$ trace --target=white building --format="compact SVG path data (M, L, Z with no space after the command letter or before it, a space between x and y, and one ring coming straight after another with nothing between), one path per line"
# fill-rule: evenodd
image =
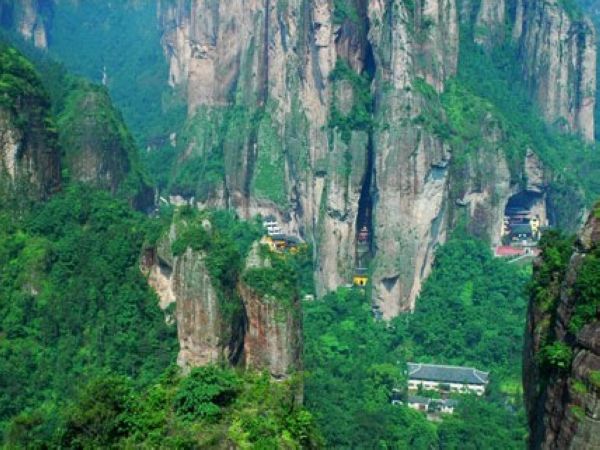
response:
M453 399L434 399L417 396L408 396L407 403L408 407L415 410L433 414L453 414L455 409L458 405L458 401Z
M482 396L489 381L489 372L484 372L473 368L454 366L439 365L412 363L408 363L408 391L415 392L420 388L424 390L431 390L441 392L472 393Z
M267 234L270 236L281 234L281 228L280 228L276 219L274 216L268 216L264 218L263 223L264 228L267 230Z

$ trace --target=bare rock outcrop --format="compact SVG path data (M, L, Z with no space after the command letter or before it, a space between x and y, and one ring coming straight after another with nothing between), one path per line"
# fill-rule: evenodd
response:
M243 276L238 286L239 292L243 302L246 316L246 329L244 339L244 360L246 367L258 370L267 370L275 379L283 379L302 369L302 316L300 300L297 296L287 299L277 298L271 295L260 294L243 280ZM268 256L262 256L259 246L255 244L246 262L245 270L270 268L270 260Z
M388 318L412 307L421 279L426 275L434 253L426 251L444 237L443 210L446 176L430 176L432 164L450 157L444 145L424 129L417 129L409 122L417 116L424 101L412 85L419 78L441 92L448 77L455 73L458 55L458 19L454 0L431 0L417 3L413 9L400 1L390 2L349 0L347 17L333 8L332 2L321 0L309 4L298 1L207 2L199 1L163 4L166 31L162 42L171 65L171 82L187 87L190 122L197 124L190 142L182 149L181 168L193 161L215 156L215 146L221 148L225 175L202 193L201 204L234 207L244 218L259 213L276 215L285 231L297 232L316 244L318 288L321 294L349 281L357 264L354 253L358 225L372 227L376 243L374 288ZM374 131L361 111L380 119L390 131ZM408 245L397 243L402 230L409 230ZM391 253L400 245L400 261L390 261ZM236 110L234 121L227 113Z
M177 238L178 227L173 225L168 234L157 243L156 247L146 250L142 263L142 269L147 274L149 284L159 296L161 308L166 309L175 302L175 319L177 324L178 338L180 348L177 360L178 365L185 369L226 361L230 355L230 348L235 347L231 329L223 318L222 307L207 268L205 253L187 248L182 254L174 255L171 248Z
M60 156L57 143L57 137L52 125L52 119L50 113L50 101L42 84L29 62L13 49L5 48L0 56L2 64L0 71L12 81L3 85L1 94L3 102L0 106L0 195L3 200L13 199L18 202L43 199L59 189L61 184L60 165Z
M2 26L13 28L25 41L32 43L37 48L44 50L48 48L48 22L52 12L53 2L44 0L19 0L19 1L0 2L0 16L3 22Z
M187 370L213 363L226 362L232 365L267 371L276 379L285 379L302 369L302 318L299 294L293 284L289 290L289 297L283 298L258 290L245 276L254 270L271 271L270 258L282 257L276 254L269 255L269 250L261 248L258 242L254 244L240 271L231 273L226 286L216 279L208 252L190 247L178 249L176 255L173 250L190 225L184 221L176 221L165 236L155 245L144 252L141 265L150 285L159 296L161 307L168 313L167 320L176 319L180 349L177 360L178 365ZM210 220L204 220L202 225L209 237L211 232ZM170 310L174 303L175 309L174 318Z
M463 2L462 21L472 24L474 41L488 50L502 45L510 37L518 50L524 82L546 121L564 131L578 134L589 143L594 141L595 123L594 114L596 98L596 66L597 62L596 33L593 23L572 5L568 6L557 0L518 0L513 3L494 0L482 0L478 10L473 10L475 3L470 1ZM512 36L505 36L505 30L512 27Z

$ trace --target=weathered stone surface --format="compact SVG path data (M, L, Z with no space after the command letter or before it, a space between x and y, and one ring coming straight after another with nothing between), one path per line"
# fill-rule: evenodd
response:
M161 308L165 309L175 301L176 306L175 313L180 348L177 360L178 365L186 369L226 360L229 355L231 332L223 317L217 293L214 288L207 267L204 253L188 249L182 254L175 257L170 248L177 236L177 227L173 224L167 236L160 240L156 248L147 250L142 262L142 269L147 274L149 283L159 296Z
M20 107L20 113L28 120L26 129L15 126L17 119L12 112L0 107L0 193L5 201L8 198L14 198L18 201L44 199L60 188L60 158L55 134L47 129L44 115L47 111L34 98L26 100Z
M488 50L501 45L508 37L504 35L507 23L512 20L512 40L518 48L523 77L534 100L547 122L567 132L576 133L589 143L594 141L595 122L594 118L596 83L596 32L590 20L571 11L558 0L517 0L514 4L514 13L510 14L511 3L503 0L482 0L478 11L473 11L474 4L470 1L463 2L462 23L472 23L474 40Z
M505 202L521 188L499 147L496 152L480 151L461 173L451 170L451 148L416 120L430 105L415 85L423 80L438 92L443 92L445 81L456 72L458 58L459 18L455 0L422 0L411 9L403 1L359 0L353 3L356 15L336 22L331 2L324 0L307 3L296 0L287 2L261 1L224 3L199 1L163 4L166 27L164 46L171 65L171 82L187 86L189 111L200 124L209 122L235 106L263 118L258 126L243 120L232 132L219 137L213 128L203 126L184 150L181 165L196 157L208 158L212 147L223 147L225 155L225 179L199 204L234 208L243 216L274 214L286 232L298 233L315 244L317 289L320 295L350 281L357 263L355 247L358 222L362 220L360 204L369 205L373 255L372 297L387 318L412 309L423 279L429 274L436 244L443 243L453 220L448 202L450 188L458 183L464 184L461 194L480 233L499 243ZM357 92L355 82L339 78L338 66L345 65L370 83L371 113L376 127L349 132L331 128L332 111L350 114L365 92ZM491 45L505 38L506 3L484 1L476 12L466 0L460 15L479 22L479 28L490 28L482 45ZM529 152L521 170L529 182L526 188L544 195L548 176L535 154ZM481 123L490 148L501 145L503 134L489 117ZM276 168L269 178L280 198L260 188L266 165ZM516 13L526 17L523 2ZM231 41L232 29L240 39Z
M300 300L297 295L289 304L279 299L259 295L243 282L241 273L230 293L218 292L208 269L206 254L189 248L180 255L173 255L171 247L178 234L187 225L180 223L172 226L168 234L159 241L154 248L147 249L142 256L141 267L147 278L149 284L159 296L161 308L166 309L175 302L176 319L180 349L177 360L178 365L187 370L212 363L227 361L235 366L239 364L258 370L267 370L276 379L287 378L302 368L302 318ZM269 259L260 256L259 246L256 242L246 261L244 270L257 267L269 267ZM210 222L204 221L205 229L210 229ZM228 311L223 310L224 301L228 306Z
M244 338L244 359L246 367L258 370L267 370L275 379L283 379L302 369L302 316L300 299L296 297L289 304L280 299L259 295L241 280L238 287L245 308L246 318L246 330ZM269 258L261 258L256 243L247 260L246 269L258 267L269 267Z
M480 7L476 19L474 35L475 42L483 46L487 49L491 49L500 42L504 40L506 14L506 5L504 0L481 0Z
M558 0L530 0L525 3L523 33L520 45L524 77L533 96L547 121L563 127L568 131L578 133L587 141L594 141L594 117L596 81L596 38L594 26L588 18L574 18L560 5Z
M43 14L43 7L39 0L23 0L15 2L13 22L15 26L25 41L31 42L36 47L42 49L47 49L48 43L48 36L47 28Z

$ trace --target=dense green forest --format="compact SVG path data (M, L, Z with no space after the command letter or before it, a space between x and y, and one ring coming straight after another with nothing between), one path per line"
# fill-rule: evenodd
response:
M168 208L151 217L133 210L131 175L142 176L133 141L104 88L67 75L62 67L42 57L36 61L45 83L30 62L12 48L0 48L1 79L0 84L1 107L9 110L17 119L16 124L28 132L32 115L41 117L53 141L45 144L60 146L63 165L62 189L45 202L15 202L5 195L0 200L0 431L6 448L92 448L112 446L166 446L180 448L219 447L227 443L244 448L317 448L321 439L311 415L295 401L300 378L273 385L268 375L213 366L192 371L187 377L174 365L178 349L176 326L169 318L174 311L162 311L139 266L142 249L155 243L170 226L174 212ZM227 276L240 267L251 243L261 234L259 222L243 223L232 213L221 211L209 215L218 232L201 236L192 227L173 244L173 254L182 246L200 247L208 253L215 285L223 294L232 294L235 287ZM90 149L120 168L125 190L76 182L74 161ZM185 220L196 215L189 207L177 212ZM0 178L10 184L3 167Z
M134 378L140 386L149 383L174 361L178 344L174 327L166 325L164 315L157 306L157 298L148 286L137 265L140 249L145 239L146 219L131 210L126 203L111 198L108 194L73 185L47 203L39 205L21 218L6 210L1 212L0 265L1 352L2 394L0 402L0 418L3 428L11 417L26 409L54 408L73 395L86 379L106 369Z
M243 223L232 212L196 211L188 207L147 216L135 211L136 197L150 186L144 162L156 185L176 187L178 193L208 193L224 174L222 157L195 159L172 180L168 172L176 152L168 146L168 132L183 124L186 112L178 92L169 89L158 29L146 25L155 20L156 9L140 1L118 6L97 0L68 5L52 18L51 54L64 61L65 67L34 51L26 50L40 73L13 50L0 49L0 64L5 69L0 76L0 107L14 109L26 129L28 117L18 112L14 99L24 91L38 95L63 162L63 190L48 201L18 208L0 199L0 383L0 429L6 448L92 448L123 447L221 448L226 444L243 448L518 449L524 448L527 434L522 403L521 356L531 267L493 258L487 241L475 239L460 227L437 252L435 265L419 296L414 313L386 322L374 320L369 295L358 289L342 288L314 301L304 301L304 374L274 384L268 375L221 366L206 366L184 374L175 364L178 347L176 332L139 268L141 250L155 243L172 223L186 223L170 249L177 257L189 248L206 253L209 272L220 299L240 306L236 285L249 248L263 233L260 219ZM503 134L502 149L510 163L511 181L522 186L527 182L521 168L525 150L533 147L555 174L549 188L554 223L569 230L578 226L578 212L600 195L600 152L541 120L519 78L514 49L508 44L488 54L473 44L469 30L461 39L460 69L441 96L421 79L414 86L429 102L417 123L431 129L454 149L451 170L460 172L476 152L489 150L480 117L493 116ZM405 406L391 404L391 392L398 388L406 400L406 363L410 361L472 366L492 373L485 397L459 396L458 412L435 423ZM246 271L243 280L257 293L290 303L296 293L314 294L312 249L309 245L295 257L272 256L271 267ZM541 242L546 258L529 290L535 300L555 310L558 299L544 287L557 273L563 278L573 240L550 231ZM357 75L346 65L338 62L330 80L348 80L360 95L348 118L334 110L331 121L347 140L351 129L372 130L370 77ZM113 162L123 184L101 190L77 183L73 162L90 145L118 158ZM596 316L600 253L596 250L585 263L576 293L582 298L570 326L578 328ZM541 359L547 367L560 368L570 356L549 337ZM235 130L258 118L233 108L224 114L222 128ZM285 203L284 190L269 172L262 186L276 203ZM335 23L358 19L356 8L336 0ZM106 69L106 88L69 75L67 69L99 83ZM140 160L138 144L161 148ZM180 136L184 145L198 131L193 123ZM301 385L305 395L304 407L293 399ZM208 233L201 222L208 217L218 232ZM112 95L123 116L111 104ZM463 186L451 186L456 195Z
M433 272L425 284L413 315L399 316L389 324L373 320L368 300L360 290L340 290L327 296L323 300L305 304L305 333L306 405L315 415L329 447L339 448L389 448L496 449L523 448L526 434L521 399L521 353L526 307L526 286L531 269L493 258L486 243L460 234L439 250ZM461 397L458 413L438 424L428 423L421 414L402 406L390 405L390 392L395 387L406 388L405 363L409 361L467 365L491 372L491 384L485 398Z

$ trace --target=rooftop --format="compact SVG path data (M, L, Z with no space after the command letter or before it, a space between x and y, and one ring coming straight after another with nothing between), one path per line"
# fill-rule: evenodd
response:
M513 256L520 256L524 254L525 254L525 250L521 248L516 248L509 246L498 246L495 251L496 255L497 256L501 257L506 256L506 257Z
M301 239L295 236L285 234L281 233L275 233L271 235L272 239L278 241L283 241L291 245L298 245L302 243Z
M511 232L514 234L530 234L532 231L531 226L528 224L514 224L510 226Z
M444 383L458 383L465 384L484 385L488 383L489 372L480 371L474 368L466 367L428 364L408 363L408 371L409 379L413 380L434 381Z

